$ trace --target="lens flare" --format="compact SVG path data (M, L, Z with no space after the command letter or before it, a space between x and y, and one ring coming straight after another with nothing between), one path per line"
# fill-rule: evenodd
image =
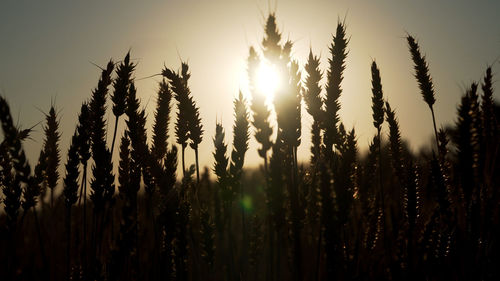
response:
M240 203L243 210L248 213L252 211L253 210L252 197L251 197L248 195L244 195L242 198Z

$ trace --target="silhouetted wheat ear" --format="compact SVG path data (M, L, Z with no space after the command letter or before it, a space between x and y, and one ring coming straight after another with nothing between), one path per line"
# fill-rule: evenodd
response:
M384 107L383 94L380 74L379 70L375 61L373 61L371 66L372 82L372 95L373 93L372 99L373 123L378 132L380 132L381 126L383 122L384 118Z
M334 145L338 145L339 139L337 129L337 125L340 121L338 113L341 106L339 100L342 92L341 85L343 78L343 72L345 69L345 60L348 53L347 49L347 45L349 41L346 37L345 24L340 22L339 22L336 29L336 33L333 37L333 42L330 47L331 58L329 60L329 67L327 71L327 76L326 95L324 100L325 108L325 121L323 126L325 130L324 137L324 141L328 155L329 153L330 155Z
M146 167L149 151L147 144L146 123L145 111L140 109L139 101L136 96L136 89L134 83L132 82L129 88L129 92L127 96L127 105L126 114L128 118L126 122L128 135L129 136L132 149L130 153L131 159L131 173L130 177L131 181L131 186L136 192L140 189L141 173L143 176L146 169ZM152 192L152 185L145 185L146 189L148 193Z
M301 206L299 206L298 179L297 149L301 141L301 107L302 91L301 74L299 70L298 63L291 58L292 42L288 40L282 47L280 43L281 35L276 26L275 17L272 13L268 18L265 30L265 36L262 43L264 56L268 61L276 67L283 77L284 84L275 92L274 103L278 130L271 160L270 171L270 184L268 188L268 200L278 235L284 230L285 219L284 210L284 194L287 188L290 196L293 245L292 257L294 265L293 276L302 279L301 256L302 249L300 240L301 216ZM275 265L280 269L281 241L276 241L279 251Z
M170 103L172 96L172 92L164 78L159 84L159 88L157 98L157 103L156 110L154 115L155 119L153 126L152 149L151 147L152 154L155 158L159 163L165 156L167 152L167 141L169 136L168 134L170 115L170 109L171 111Z
M249 136L249 120L248 122L249 115L246 102L240 90L238 97L234 99L234 117L235 119L233 127L233 148L231 154L231 160L229 170L233 192L238 193L241 201L245 193L241 180L245 158L245 154L248 149ZM247 228L246 217L244 208L241 208L241 221L243 240L242 252L240 255L242 260L246 262L247 258L248 248L246 228Z
M69 150L68 151L68 157L66 165L66 174L64 180L63 194L65 199L65 203L67 208L71 208L72 205L75 204L78 198L77 194L79 185L78 183L79 171L78 166L80 162L78 151L78 134L76 130L72 138Z
M46 124L43 129L45 135L44 146L44 150L47 156L47 163L46 174L47 186L51 189L50 201L52 207L53 205L54 193L54 189L56 188L59 178L59 172L58 170L60 162L60 156L59 143L61 134L59 132L59 122L57 114L55 108L51 106L49 113L45 115L46 120Z
M378 162L379 191L379 198L381 210L382 227L384 243L386 240L386 229L385 224L386 218L385 211L385 197L383 177L382 160L381 133L381 126L383 122L384 118L384 105L382 87L380 73L375 61L373 61L371 66L372 80L372 107L373 113L374 125L377 130L379 157L378 156L379 164ZM386 246L386 243L383 244Z
M481 194L482 190L484 175L483 177L484 159L485 159L484 154L483 140L481 116L482 114L480 107L479 100L479 96L477 92L478 84L473 82L468 93L471 101L470 106L469 114L471 117L472 121L470 129L471 135L470 142L472 146L473 156L473 166L474 190L477 194Z
M124 59L116 69L116 73L117 77L113 82L114 91L111 97L113 104L112 110L115 117L115 124L111 148L111 153L113 153L114 147L118 124L119 117L125 113L126 105L126 98L128 91L129 86L132 80L131 75L135 68L135 64L130 62L130 52L128 52Z
M216 128L215 135L213 139L215 150L213 154L215 162L214 161L213 171L217 177L217 181L220 187L220 191L221 197L224 202L231 202L233 197L233 192L229 184L229 176L227 170L229 160L226 154L227 150L227 146L224 140L225 136L224 129L220 123L216 123Z
M405 177L403 171L402 147L401 142L401 137L398 120L395 115L395 111L391 107L387 100L385 103L385 110L387 123L389 124L389 132L390 150L393 169L396 171L396 174L402 181Z
M304 94L303 94L306 105L307 111L314 119L318 121L322 119L323 109L323 101L321 95L321 89L320 82L322 78L322 73L319 66L319 57L313 55L311 48L310 50L308 60L304 68L306 73L305 85Z
M476 149L479 149L482 138L482 129L481 114L482 116L480 105L478 90L478 85L476 82L472 82L470 89L469 94L471 102L471 110L469 113L473 119L473 125L471 128L471 130L475 139L470 141L475 141L479 143L473 143Z
M189 104L188 95L184 88L184 83L181 75L165 67L163 71L162 70L162 75L168 79L177 102L177 116L175 126L175 130L177 143L181 145L182 163L183 176L187 175L186 174L185 159L184 160L185 149L188 143L189 137L189 123L188 125L189 117ZM188 77L187 72L186 75Z
M103 236L105 231L104 226L108 216L108 207L112 205L115 188L114 184L115 180L113 172L112 155L106 144L106 122L105 118L108 89L112 81L111 76L114 66L113 62L109 61L105 69L102 70L101 76L97 86L92 92L91 99L89 103L91 126L90 134L91 140L91 152L94 163L92 166L92 178L90 182L91 193L90 198L93 203L93 225L91 239L91 246L89 270L88 275L92 278L100 278L101 272L101 261L99 253L101 249Z
M181 65L181 72L182 76L183 90L187 99L185 100L186 104L187 114L187 121L189 133L189 137L191 141L190 145L193 150L194 148L195 154L196 174L197 184L200 180L199 171L199 164L198 147L202 140L203 132L203 127L200 116L199 109L196 105L196 103L191 95L191 92L188 86L188 80L191 75L189 72L187 63L183 62Z
M239 185L245 157L245 154L248 149L249 135L249 120L248 122L249 115L245 99L244 99L240 90L238 98L235 99L233 103L234 105L234 112L235 122L233 126L233 149L231 155L231 160L230 167L229 171L233 180Z
M128 52L123 60L116 69L116 73L117 77L113 82L114 91L111 97L113 104L113 114L118 117L125 113L126 105L126 97L128 93L130 81L132 80L131 75L135 68L135 64L130 63L130 52Z
M188 65L184 61L181 65L182 73L182 78L184 89L188 98L187 101L188 114L188 118L189 136L191 140L190 146L194 149L201 143L202 139L203 131L203 127L201 123L201 119L199 115L199 109L196 105L195 101L191 95L191 92L188 86L188 80L191 75L188 71Z
M17 219L21 202L21 192L22 194L21 183L23 182L27 183L30 176L30 168L26 158L19 139L17 136L17 130L13 124L13 121L10 113L10 109L6 100L0 96L0 120L5 140L6 148L1 150L2 156L0 159L0 164L2 168L2 178L4 199L3 201L5 206L4 209L7 216L7 228L12 235L15 232ZM13 176L12 172L13 168L15 172Z
M415 40L411 35L407 35L407 40L414 65L415 73L415 78L417 79L422 96L424 100L428 105L431 108L435 102L434 91L432 80L429 73L428 66L424 56L422 56L418 43Z
M287 73L285 81L289 81L284 86L282 90L277 92L274 101L274 106L276 113L276 117L278 125L278 134L277 139L280 139L285 142L285 145L292 147L296 147L300 145L301 125L301 112L302 90L302 86L300 80L301 75L298 69L298 63L292 60L288 68L285 60L283 65L282 63L282 69L281 73Z
M0 144L0 166L2 169L0 172L0 186L8 191L11 186L16 175L16 170L11 170L16 167L24 169L18 164L24 165L22 163L16 163L17 159L12 158L12 155L16 155L16 153L12 153L11 149L14 148L10 145L12 142L4 132L4 140ZM40 189L36 186L36 182L32 176L24 177L18 179L27 184L23 191L23 199L22 204L24 211L23 218L27 210L31 207L35 205L37 196L39 195ZM16 144L18 142L22 150L22 142L28 138L33 128L27 129L22 129L14 128L12 134L14 135Z
M419 85L423 99L428 105L431 111L433 122L436 143L436 147L439 147L435 117L433 106L435 102L434 88L432 80L429 73L428 66L424 56L421 54L419 45L411 35L407 35L407 40L412 58L414 64L415 76Z
M89 105L91 125L90 123L91 150L94 161L92 168L91 193L90 197L94 205L94 211L99 212L103 209L107 201L114 191L114 176L112 172L113 167L111 160L111 154L106 145L106 122L104 118L106 111L106 100L109 86L111 83L111 76L114 66L113 62L109 61L105 69L102 70L101 77L96 88L92 92L92 96Z
M486 139L494 137L497 133L498 129L498 121L495 116L494 109L493 95L492 76L492 71L491 67L488 67L482 84L482 90L483 92L481 106L482 115L481 118L482 120L483 134Z
M304 68L306 72L305 87L303 94L304 99L308 113L313 117L313 122L311 130L311 163L316 163L320 156L322 140L321 135L321 123L324 115L323 106L323 101L321 95L321 90L320 82L322 78L322 73L319 67L319 57L313 55L311 48L310 50L308 60Z
M23 183L29 186L33 183L33 179L30 175L31 169L26 159L17 130L14 126L9 107L5 99L0 96L0 121L4 137L4 141L0 146L0 185L2 185L4 210L6 216L4 228L6 232L5 239L8 243L5 248L4 252L6 253L4 261L5 265L5 276L9 279L14 279L18 266L16 260L16 252L17 248L16 244L17 224L17 220L21 203L21 195L22 191L21 186Z
M249 86L252 97L251 107L253 120L252 124L255 129L254 134L256 140L261 146L258 150L259 156L264 159L264 167L267 172L267 153L270 149L272 145L271 137L273 133L273 129L271 126L269 121L270 111L266 105L264 95L257 90L257 73L259 68L260 60L258 55L252 46L249 51L248 64L248 69L247 69L249 80Z
M262 42L263 50L265 58L269 60L272 63L277 63L280 57L282 52L282 48L280 44L281 38L281 34L277 28L276 21L276 17L274 13L268 15L266 22L265 29L265 36Z
M88 106L89 107L91 124L91 140L92 156L95 157L98 151L97 150L105 148L106 146L105 139L106 141L106 122L104 118L106 111L106 101L108 92L108 88L112 81L111 76L114 66L113 62L109 61L106 68L102 70L101 76L97 86L92 92L92 96Z

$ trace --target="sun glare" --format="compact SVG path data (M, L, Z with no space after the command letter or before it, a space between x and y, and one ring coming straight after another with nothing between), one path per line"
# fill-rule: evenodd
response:
M280 84L280 76L275 66L265 61L261 61L257 76L257 86L259 91L267 97L268 101L273 101L274 95Z

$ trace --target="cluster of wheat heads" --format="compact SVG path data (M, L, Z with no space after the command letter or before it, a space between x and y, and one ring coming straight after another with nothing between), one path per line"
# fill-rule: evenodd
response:
M200 174L198 151L204 132L199 110L188 84L191 74L187 63L182 62L179 71L164 67L158 88L151 141L147 139L146 114L138 98L134 78L135 65L128 54L118 64L110 61L102 70L97 86L81 107L63 168L64 173L59 175L61 133L56 109L52 107L46 115L43 146L33 172L21 147L32 130L15 128L6 99L0 97L0 115L4 139L0 145L0 185L2 189L0 276L2 280L376 280L450 280L495 279L499 277L500 247L500 173L497 158L500 143L499 106L494 103L491 67L487 69L483 81L471 85L462 97L455 125L438 131L434 114L435 94L428 64L416 40L410 35L406 37L419 88L431 111L436 144L432 153L423 157L412 154L405 144L395 111L383 94L381 69L375 60L371 65L373 123L376 130L367 155L362 157L358 151L355 130L345 128L339 115L343 76L349 41L344 22L339 22L332 40L326 72L321 71L319 58L310 51L302 73L292 54L293 43L283 40L273 13L267 19L261 48L250 48L248 59L250 102L240 93L234 100L234 119L232 145L228 147L223 126L218 122L213 137L213 181L207 168ZM283 76L283 84L276 94L272 111L257 87L256 72L262 59L272 63ZM301 102L312 117L310 162L298 163L297 149L301 143ZM263 164L260 170L243 169L251 137L255 137ZM115 122L111 147L106 142L108 98L111 102ZM119 132L119 157L117 175L113 169L112 152ZM195 152L194 166L186 167L185 153L189 145ZM169 134L170 115L176 112L174 139ZM179 145L182 175L176 176ZM118 131L119 118L123 116L126 127ZM62 185L62 194L57 198L54 189ZM47 186L51 190L46 201Z

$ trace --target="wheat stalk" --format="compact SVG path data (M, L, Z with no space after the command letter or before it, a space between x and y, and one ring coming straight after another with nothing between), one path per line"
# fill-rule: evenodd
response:
M325 107L324 136L325 152L329 160L332 161L333 151L333 146L339 144L339 134L337 130L337 125L340 121L338 113L341 106L339 100L342 93L341 85L343 78L343 72L345 69L345 61L348 53L347 48L349 41L346 37L346 31L344 23L339 22L336 29L336 33L333 37L333 42L330 47L331 58L329 60L329 66L327 73L326 96L324 100Z
M115 117L115 123L112 142L111 147L111 154L113 154L114 147L115 141L118 125L119 117L125 113L126 107L126 99L128 91L129 86L132 80L131 75L135 68L135 64L130 63L130 52L127 53L124 59L116 69L117 78L113 82L114 91L111 97L113 104L112 110Z
M33 184L33 179L30 174L31 170L29 164L26 159L25 154L18 136L18 130L14 127L9 106L6 100L0 96L0 121L6 143L6 149L0 149L0 165L2 168L2 175L3 193L5 197L3 201L5 205L4 209L7 216L6 223L10 243L7 250L8 255L7 262L8 277L13 279L17 266L16 255L15 251L16 247L16 239L17 219L21 202L21 196L22 192L21 185L23 183L29 185ZM14 175L11 174L14 170Z
M178 111L176 123L176 131L177 141L182 147L182 162L184 174L185 176L185 170L184 151L189 138L191 141L190 146L194 149L195 154L197 181L199 183L198 145L202 142L203 129L199 112L199 109L191 95L188 85L188 80L190 77L189 69L187 63L181 63L181 69L180 73L176 73L166 67L162 72L162 75L166 77L172 85L172 89L175 94L174 96L178 103Z
M157 162L161 162L161 160L166 156L167 151L168 130L170 115L170 103L172 96L172 92L165 80L163 80L159 83L159 87L157 99L157 105L154 117L155 117L153 128L152 146L151 151Z
M99 261L97 255L100 249L101 241L103 234L102 229L99 229L105 219L100 215L104 214L106 204L112 197L114 193L114 182L113 167L111 159L111 154L106 145L106 122L104 117L106 112L106 101L109 85L112 83L111 76L114 66L113 62L109 61L105 69L102 70L101 76L97 86L92 92L92 96L89 105L90 132L91 146L91 152L94 163L92 166L91 192L90 197L93 203L93 222L92 237L91 267L88 273L92 279L99 274Z
M58 169L60 162L60 156L59 143L61 134L59 132L59 122L55 108L51 106L49 113L45 115L46 121L46 126L44 127L44 131L45 137L43 150L45 151L47 158L46 179L47 185L50 189L50 204L53 208L54 190L57 185L59 178L59 174Z
M277 28L276 21L276 17L274 13L270 13L267 18L265 28L265 36L262 42L264 56L272 63L277 63L282 53L282 48L280 44L281 38L281 34Z
M66 165L66 174L64 180L63 194L65 199L65 204L67 211L67 223L66 227L67 235L66 270L68 278L70 280L71 269L70 271L71 261L71 208L76 202L78 198L78 189L79 185L78 183L79 171L78 166L80 162L78 151L78 136L77 131L74 132L68 153L68 159Z
M233 126L233 149L231 153L231 161L229 169L230 174L235 186L238 185L241 178L241 175L245 158L245 154L248 149L249 135L249 115L248 110L246 105L246 101L243 97L242 93L240 91L238 98L235 99L233 103L234 105L234 112L235 122Z
M311 130L311 155L311 164L315 165L319 159L320 155L322 141L321 134L321 123L324 115L323 106L323 101L321 95L321 89L320 82L322 78L322 73L319 67L319 57L313 55L311 48L310 50L308 60L304 68L307 74L305 81L305 89L303 95L307 111L313 118L313 122Z
M414 65L415 72L415 76L418 82L421 93L424 100L430 108L432 116L435 136L436 144L439 148L438 134L437 133L435 117L433 106L435 102L435 98L434 89L433 83L429 73L428 65L426 61L425 56L422 56L419 45L411 35L407 35L407 40Z
M498 121L495 116L494 109L493 93L492 78L492 70L489 66L486 71L485 76L481 85L483 93L481 97L481 110L482 114L481 117L483 132L484 139L493 142L498 133Z
M373 93L372 102L373 117L374 121L373 124L377 130L379 159L378 167L379 175L380 200L381 204L382 226L382 230L384 245L386 251L388 250L386 243L387 239L386 232L386 220L385 197L383 179L382 158L381 135L381 126L383 122L384 118L384 107L383 94L381 80L380 76L380 72L375 61L373 61L371 66L372 80L372 95Z

